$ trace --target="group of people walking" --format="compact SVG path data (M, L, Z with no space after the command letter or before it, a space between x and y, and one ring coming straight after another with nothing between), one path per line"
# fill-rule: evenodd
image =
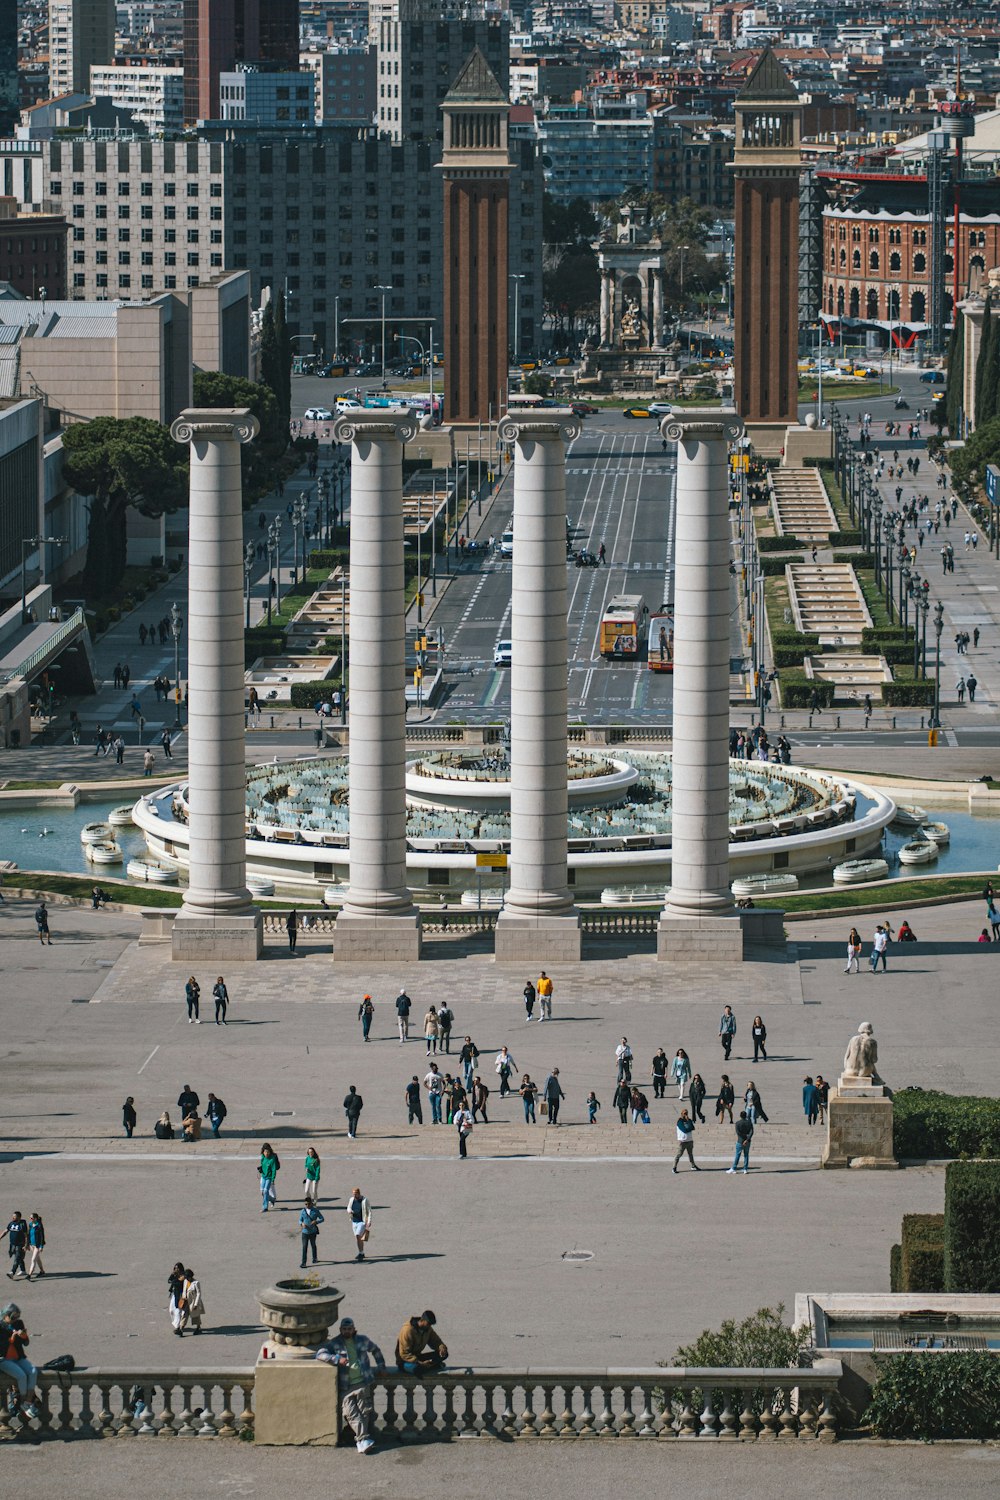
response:
M188 1024L201 1024L200 1010L201 987L195 975L191 975L185 985L185 997L187 1009ZM219 975L212 989L215 1011L215 1024L220 1025L228 1025L227 1016L230 1000L228 989L223 976Z

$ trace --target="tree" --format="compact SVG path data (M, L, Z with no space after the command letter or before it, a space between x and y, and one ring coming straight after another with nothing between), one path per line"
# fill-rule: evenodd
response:
M961 316L956 316L946 357L947 369L946 395L944 405L946 409L948 426L952 437L958 437L963 405L965 319Z
M287 446L288 428L282 422L276 397L269 385L213 371L194 371L193 396L195 407L220 408L233 408L248 407L259 422L261 432L253 444L244 445L245 452L259 444L270 457L280 456Z
M125 567L127 546L126 513L130 505L151 518L173 512L186 503L188 471L186 449L173 441L166 426L143 417L123 419L104 417L67 428L63 438L63 473L67 482L83 496L90 497L87 557L84 572L84 586L91 597L104 597L120 582Z
M290 414L290 398L286 409L284 394L285 383L282 376L282 355L275 309L275 301L273 296L265 306L262 321L260 354L262 382L273 392L280 419L284 419L286 429Z
M955 479L959 484L985 485L986 467L990 464L1000 464L1000 414L981 424L977 422L975 430L967 439L964 447L955 450L951 456L951 467Z
M557 265L543 274L543 288L547 309L559 326L556 342L561 346L568 338L572 342L575 334L577 317L581 314L595 315L599 299L600 279L597 259L590 247L563 255Z
M287 329L285 293L279 290L275 299L274 324L278 358L277 373L280 387L276 391L279 407L286 424L290 418L291 400L292 341Z
M987 294L984 306L982 329L975 371L975 413L977 425L981 425L992 414L987 410L984 397L994 338L991 295Z
M987 301L987 315L990 330L988 344L984 358L984 368L981 400L982 406L977 402L975 418L977 429L981 424L989 422L1000 414L1000 319L989 311L989 301ZM984 320L984 345L986 342L986 324Z
M543 201L543 239L545 244L558 247L560 251L590 244L596 235L599 225L597 217L586 199L577 197L564 204L546 192Z

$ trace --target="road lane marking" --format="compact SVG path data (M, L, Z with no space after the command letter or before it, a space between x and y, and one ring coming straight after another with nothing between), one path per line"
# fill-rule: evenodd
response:
M138 1074L141 1074L159 1049L159 1043L152 1051L146 1059L138 1071Z

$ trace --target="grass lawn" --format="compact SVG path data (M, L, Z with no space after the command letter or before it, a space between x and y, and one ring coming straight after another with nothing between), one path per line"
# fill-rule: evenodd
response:
M875 888L863 885L846 887L842 890L819 893L802 892L778 898L755 900L756 907L782 909L788 912L807 912L822 915L864 907L881 906L887 909L909 906L914 907L931 898L949 897L957 900L982 893L983 875L964 875L902 880Z
M9 791L28 791L57 788L63 785L68 778L61 778L54 780L11 780L0 782L0 790Z
M823 399L840 401L894 395L898 393L898 387L871 381L838 380L833 378L823 380ZM810 378L799 381L799 396L811 398L818 393L818 384L815 379Z

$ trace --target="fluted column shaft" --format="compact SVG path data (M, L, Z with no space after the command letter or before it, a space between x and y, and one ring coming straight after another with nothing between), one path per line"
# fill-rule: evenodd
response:
M184 895L184 911L198 917L252 915L253 907L246 885L246 781L244 739L243 521L240 446L254 437L259 426L249 410L185 410L170 429L176 441L190 444L189 585L187 623L188 691L189 885Z
M733 413L709 409L678 413L664 420L663 436L678 441L673 696L672 881L664 914L676 916L723 915L733 911L729 874L729 694L730 600L727 445L742 433L742 425Z

